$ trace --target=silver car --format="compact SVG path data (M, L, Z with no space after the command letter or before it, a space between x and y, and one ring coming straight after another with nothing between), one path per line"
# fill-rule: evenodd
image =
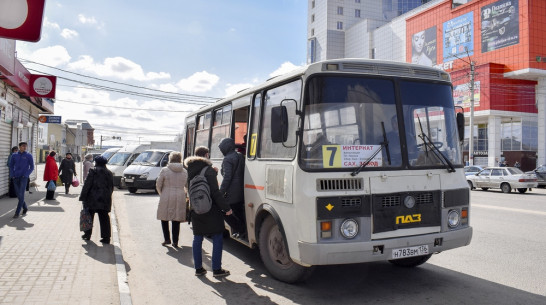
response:
M521 193L525 193L528 189L537 187L537 175L524 173L520 169L513 167L488 167L476 174L466 176L470 189L480 188L485 191L491 188L501 189L505 193L509 193L513 190L517 189Z

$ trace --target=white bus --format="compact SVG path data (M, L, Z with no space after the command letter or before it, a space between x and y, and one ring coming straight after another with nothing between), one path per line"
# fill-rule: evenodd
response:
M271 79L259 86L247 89L188 115L186 119L185 157L192 155L196 146L209 147L214 166L220 167L223 157L217 146L223 137L232 137L246 155L244 185L247 237L238 241L250 247L258 246L263 263L274 278L289 283L303 280L311 274L313 266L381 261L389 261L399 266L413 267L426 262L432 254L468 245L472 236L472 228L469 224L469 189L464 175L460 145L464 128L464 116L455 112L449 75L437 69L409 64L371 60L342 59L315 63L288 74Z

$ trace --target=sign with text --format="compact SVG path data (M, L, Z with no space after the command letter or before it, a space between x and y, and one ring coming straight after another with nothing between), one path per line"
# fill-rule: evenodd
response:
M460 106L464 108L470 107L470 83L466 83L454 86L453 93L454 102L455 106ZM480 105L480 81L474 81L474 106L476 107Z
M49 123L60 124L61 122L61 116L40 116L39 118L39 122L42 123Z
M514 45L519 43L519 27L518 0L501 0L481 8L481 41L482 53L488 52L509 46Z
M34 97L51 98L55 98L56 80L56 76L44 75L37 75L31 74L30 81L30 96Z
M443 23L443 57L444 61L453 60L457 58L473 55L473 47L474 43L473 30L473 11L460 16Z
M42 23L45 4L45 0L34 0L30 1L12 0L2 0L0 3L0 37L11 39L22 40L36 42L40 40Z
M366 162L375 152L381 148L381 145L322 145L323 161L323 168L357 167ZM369 163L367 166L372 167L377 167L382 166L382 158L381 154L377 154Z

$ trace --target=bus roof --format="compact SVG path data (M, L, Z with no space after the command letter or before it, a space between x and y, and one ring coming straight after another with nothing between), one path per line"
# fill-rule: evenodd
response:
M221 99L209 105L206 105L188 114L187 117L195 116L198 113L205 112L227 102L232 101L245 96L249 94L263 89L269 87L273 84L283 82L304 74L346 72L359 73L371 75L394 76L427 79L439 81L450 81L450 77L448 73L433 67L393 61L368 59L348 58L327 60L310 64L296 69L285 74L273 77L264 82L259 85L242 90L235 94Z

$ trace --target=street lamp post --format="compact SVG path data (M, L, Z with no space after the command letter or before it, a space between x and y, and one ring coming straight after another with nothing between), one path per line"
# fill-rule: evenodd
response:
M470 166L474 165L474 142L473 144L474 130L473 128L474 124L474 89L475 65L473 61L471 61L470 64L471 77L470 86L470 118L469 123L470 127L469 138L469 164Z

